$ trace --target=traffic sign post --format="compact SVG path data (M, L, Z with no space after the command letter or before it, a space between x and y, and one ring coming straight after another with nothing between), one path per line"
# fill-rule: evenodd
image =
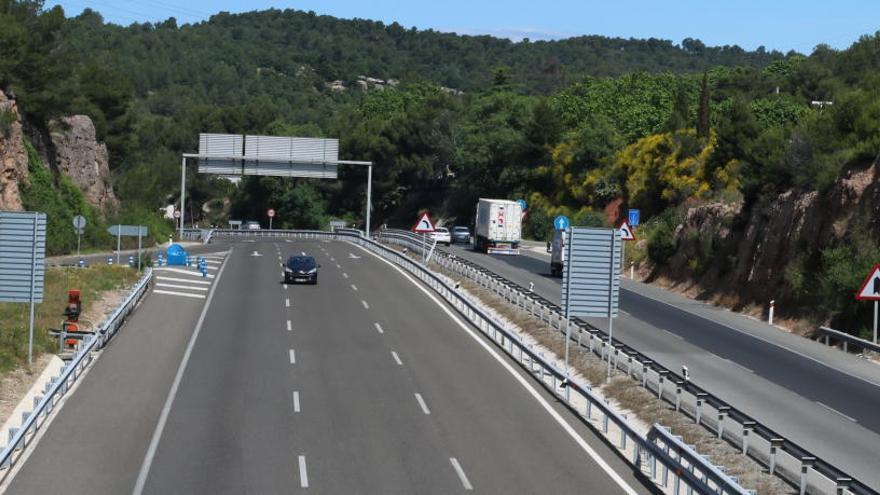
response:
M613 319L618 314L620 251L617 246L621 242L619 229L571 227L567 229L567 254L564 266L562 292L561 298L566 322L566 370L568 370L568 349L570 338L570 320L571 316L598 317L607 317L609 321L608 330L608 381L610 381L613 346Z
M618 228L620 232L621 238L622 241L635 241L636 239L633 229L628 221L624 220ZM625 250L626 242L622 242L621 242L621 270L623 269L626 261L625 254ZM631 265L631 279L633 279L633 268ZM636 219L638 220L638 215L636 215ZM631 213L634 210L630 210Z
M85 218L81 215L76 215L72 221L75 231L77 235L77 259L80 255L81 237L84 231L84 228L87 222Z
M435 230L433 223L428 212L424 212L415 225L410 229L415 233L421 233L423 237L423 259L427 262L427 257L426 234L434 232Z
M269 218L269 229L271 232L272 228L273 222L273 216L274 218L276 212L275 209L271 208L267 210L267 215Z
M855 296L857 300L869 300L874 302L873 325L873 343L878 344L878 303L880 303L880 264L876 264L873 268L871 272L864 281L861 287Z
M35 313L35 304L43 302L45 266L46 230L47 221L45 213L0 211L0 236L4 241L0 246L0 302L29 303L29 328L28 363L32 365L33 349L33 337Z
M142 237L147 236L148 234L148 227L141 225L120 225L118 224L110 226L107 230L108 233L117 237L116 264L118 265L120 260L121 238L123 236L138 237L138 271L141 271L142 245Z

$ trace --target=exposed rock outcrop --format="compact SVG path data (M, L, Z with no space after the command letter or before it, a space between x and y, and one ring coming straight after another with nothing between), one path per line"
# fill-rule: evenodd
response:
M28 178L28 160L26 151L24 147L23 134L20 116L15 102L0 91L0 210L10 210L19 211L23 209L20 195L19 184L23 184Z
M788 191L774 197L761 199L746 210L741 203L711 203L688 208L683 221L675 231L676 252L664 267L659 267L655 273L681 281L688 279L713 292L734 293L741 302L764 302L770 299L785 299L789 294L784 271L799 253L817 253L826 248L840 245L859 219L860 236L868 236L875 241L880 240L880 188L878 184L878 163L865 169L851 171L825 193Z
M88 201L102 210L117 206L118 202L113 192L110 177L108 152L105 144L97 142L94 124L87 115L75 115L50 122L52 144L54 148L55 166L58 172L68 175L83 192Z

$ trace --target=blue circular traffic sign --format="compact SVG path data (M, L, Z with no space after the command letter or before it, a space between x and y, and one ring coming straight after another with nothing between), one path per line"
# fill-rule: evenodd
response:
M570 224L568 217L564 215L559 215L554 219L553 223L556 230L564 230L568 228Z
M520 199L516 201L519 205L521 210L521 212L523 212L527 211L527 204L525 200L521 199Z

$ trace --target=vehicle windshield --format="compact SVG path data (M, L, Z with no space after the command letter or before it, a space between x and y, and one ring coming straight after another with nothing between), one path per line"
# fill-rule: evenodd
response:
M467 227L459 226L460 227L455 227L453 228L453 232L460 233L466 233L468 232L468 228Z
M287 266L292 270L306 271L315 268L316 264L314 258L310 256L295 256L288 259Z
M442 227L439 227L435 229L436 232L441 233L448 233L448 231L446 228Z

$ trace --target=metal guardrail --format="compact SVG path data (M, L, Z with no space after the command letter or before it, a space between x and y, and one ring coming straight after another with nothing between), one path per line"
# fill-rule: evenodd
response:
M771 429L702 388L686 380L675 372L660 365L648 356L615 339L611 343L613 366L640 381L644 387L725 440L762 465L771 473L799 488L800 493L829 493L878 494L878 492ZM564 317L559 306L519 285L476 264L441 251L436 253L435 262L440 266L468 278L564 333ZM572 338L578 346L586 348L604 359L608 356L607 333L580 319L572 321ZM421 239L408 232L391 229L375 233L378 239L402 245L421 253Z
M822 325L819 329L820 338L824 338L825 345L832 345L832 340L843 342L843 352L848 352L850 343L858 348L880 353L880 345L874 343L870 341L863 339L854 336Z
M128 315L134 310L146 291L152 278L152 268L146 268L144 274L121 305L101 324L95 333L81 343L79 349L71 361L66 364L59 376L48 383L43 395L35 397L35 406L33 410L24 414L22 425L18 428L11 428L9 442L0 453L0 480L5 479L39 429L46 424L49 415L62 398L72 387L94 358L93 353L104 346L121 327Z
M683 457L674 441L661 442L651 441L629 425L627 418L611 408L605 400L594 394L588 386L573 380L541 354L533 350L515 333L502 324L441 277L402 253L367 238L359 231L351 229L341 229L333 233L318 231L250 231L216 230L213 235L218 238L280 238L348 240L365 247L401 267L430 287L522 367L526 369L560 400L564 402L584 420L607 438L620 452L622 457L659 486L677 491L680 484L684 483L688 490L703 494L749 493L701 456ZM583 408L578 408L571 395L579 396L584 404ZM597 425L593 424L595 414L598 409ZM671 477L674 486L668 486ZM658 433L655 438L665 438Z

